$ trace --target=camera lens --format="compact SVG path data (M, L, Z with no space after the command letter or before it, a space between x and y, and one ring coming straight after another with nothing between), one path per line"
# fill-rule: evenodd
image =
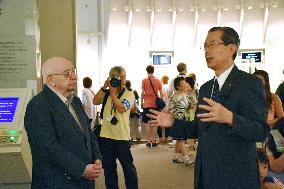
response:
M110 80L110 85L115 88L120 86L121 82L121 80L115 77Z

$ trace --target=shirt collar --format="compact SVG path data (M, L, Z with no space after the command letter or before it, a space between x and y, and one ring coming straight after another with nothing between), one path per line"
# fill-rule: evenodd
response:
M57 91L57 90L48 85L47 86L61 99L64 103L66 103L68 99Z
M225 71L221 74L220 74L218 78L215 74L214 80L217 79L219 85L220 91L227 78L232 70L234 66L234 64Z

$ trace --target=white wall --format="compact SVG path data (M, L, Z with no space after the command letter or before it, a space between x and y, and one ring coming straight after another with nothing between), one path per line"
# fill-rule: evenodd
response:
M82 96L83 82L83 78L86 77L90 77L92 80L92 87L95 91L99 89L101 87L99 84L99 73L98 58L97 41L97 37L93 36L89 40L89 34L85 33L78 33L77 36L77 44L79 48L77 48L77 62L78 82L78 96L80 97Z

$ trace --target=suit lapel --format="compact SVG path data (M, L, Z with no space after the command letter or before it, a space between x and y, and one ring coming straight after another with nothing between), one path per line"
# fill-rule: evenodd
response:
M227 96L228 97L233 87L237 77L238 77L239 70L235 65L225 81L221 89L220 94L218 100L222 105L223 103Z
M48 97L50 105L53 106L53 110L63 118L69 121L70 122L70 126L72 125L73 128L81 134L84 135L84 132L82 131L74 118L64 103L48 86L45 86L43 90ZM76 113L79 111L76 112L75 107L74 109ZM79 119L79 116L78 117Z
M91 147L90 136L89 134L86 134L90 131L88 130L89 124L89 119L85 119L88 117L84 114L84 111L82 111L82 107L80 106L79 101L78 99L74 98L74 99L71 104L72 104L74 110L79 119L80 123L82 127L83 131L80 129L78 125L77 125L77 129L79 129L81 133L83 133L86 139L86 143L87 147L89 150L90 151L91 151ZM75 123L77 124L77 122Z
M202 99L205 97L210 99L211 97L212 87L213 89L214 78L210 80L209 79L208 84L207 82L205 87L204 85L202 92L200 89L199 99L199 103L197 104L204 105L209 105ZM207 129L207 128L210 124L211 123L203 122L200 121L198 127L199 127L198 130L200 133L204 133L202 132ZM202 109L198 108L198 110L197 110L199 114L206 113L207 113L207 111Z
M89 123L85 122L89 120L85 119L84 120L85 116L82 111L81 111L79 106L77 102L76 100L75 102L75 98L72 103L71 103L76 114L79 119L79 121L82 127L84 133L85 133L87 128L86 129L86 125ZM79 126L77 127L81 130L79 127Z

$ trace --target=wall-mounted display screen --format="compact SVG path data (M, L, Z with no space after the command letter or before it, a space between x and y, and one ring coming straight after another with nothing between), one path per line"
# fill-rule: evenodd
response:
M162 53L160 54L153 54L152 57L152 61L153 65L169 65L171 64L171 60L172 58L171 54Z
M241 55L242 60L249 60L249 62L260 63L262 62L262 52L260 51L256 52L242 52Z
M14 117L16 110L19 99L18 97L0 97L0 122L13 122Z

